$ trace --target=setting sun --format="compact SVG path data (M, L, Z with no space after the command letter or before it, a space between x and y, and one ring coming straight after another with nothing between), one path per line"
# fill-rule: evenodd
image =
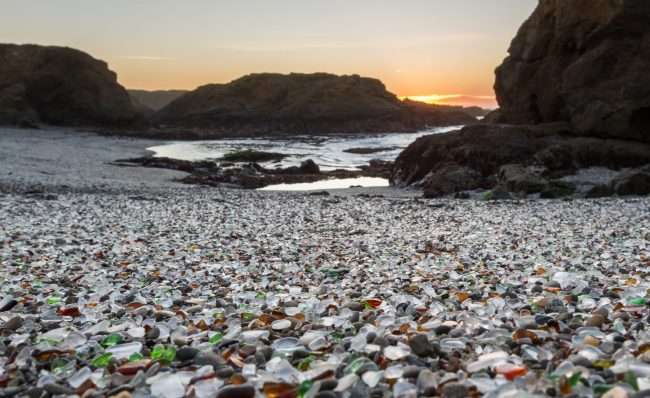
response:
M474 106L478 106L489 109L493 109L497 107L496 99L494 95L472 95L450 94L432 94L430 95L421 95L401 96L400 99L405 100L405 99L438 105L451 105Z

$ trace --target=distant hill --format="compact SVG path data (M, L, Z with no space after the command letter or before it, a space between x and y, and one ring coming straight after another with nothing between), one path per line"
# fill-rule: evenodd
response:
M0 124L33 124L42 123L54 125L79 126L128 126L139 119L139 113L133 105L126 90L118 83L116 74L109 70L105 62L98 60L83 52L71 48L29 45L0 44Z
M158 111L166 106L170 103L188 92L188 90L161 90L149 91L145 90L129 89L128 92L135 103L154 111Z
M76 49L30 45L0 44L0 124L32 126L38 124L111 128L116 127L136 127L132 134L187 139L233 136L350 133L382 133L416 131L429 127L470 124L477 121L471 110L458 107L434 105L399 99L387 90L381 81L356 75L340 76L325 73L305 74L251 74L227 84L209 84L190 92L179 90L159 91L127 90L118 83L116 74L108 69L108 64Z
M488 109L483 108L478 106L463 106L465 107L460 107L462 111L472 116L477 118L480 117L484 117L490 113L491 111Z
M401 101L393 94L388 92L381 81L356 75L348 76L339 76L323 73L309 74L254 74L243 77L227 84L212 84L203 86L176 99L157 113L152 120L164 127L193 128L220 134L231 132L242 134L323 133L394 132L419 130L428 126L441 126L473 123L477 120L458 108L432 105L410 101Z
M444 110L449 111L456 111L464 113L476 118L485 116L491 112L490 110L475 106L449 105L451 104L433 104L417 101L407 98L402 101L406 104L410 104L413 106L417 106L421 109L425 109L430 108L436 109L440 111Z

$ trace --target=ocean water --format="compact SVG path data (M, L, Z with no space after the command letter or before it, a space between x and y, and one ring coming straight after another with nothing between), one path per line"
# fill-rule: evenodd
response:
M358 177L360 178L332 179L324 180L308 183L282 184L272 185L257 189L260 191L307 191L341 189L353 187L389 187L389 182L387 179L374 177Z
M392 161L399 155L402 150L421 136L444 133L458 129L462 126L455 126L430 129L415 133L403 133L364 135L302 136L275 138L253 138L182 142L172 142L148 148L157 157L166 157L184 160L216 160L230 152L250 149L261 151L282 153L289 156L280 161L260 162L263 166L271 168L297 166L306 159L313 159L323 171L339 169L354 170L369 163L373 159ZM352 180L329 180L306 184L296 184L265 187L264 190L314 190L344 188L351 186L376 187L388 185L388 181L380 178L361 178ZM345 152L353 148L369 148L382 149L378 152L363 154Z
M297 166L306 159L313 159L323 170L346 169L352 170L367 164L371 159L394 160L400 152L419 137L426 135L446 132L458 129L460 127L445 127L432 129L415 133L402 133L375 135L327 136L304 136L273 138L226 139L209 141L173 142L148 148L157 157L166 157L184 160L207 160L220 158L229 152L249 149L270 152L278 152L289 156L281 161L260 163L265 166L282 167ZM391 148L384 151L368 154L357 154L344 152L351 148Z

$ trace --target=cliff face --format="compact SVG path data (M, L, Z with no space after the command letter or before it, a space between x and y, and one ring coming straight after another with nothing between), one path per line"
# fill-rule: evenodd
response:
M107 64L77 50L67 48L26 45L0 44L0 123L6 124L31 123L41 122L45 124L75 126L124 126L129 125L138 119L138 115L125 89L118 84L116 74L108 69Z
M568 189L564 177L572 179L584 168L604 167L614 170L641 167L636 177L649 175L643 165L650 163L650 2L643 0L540 0L537 8L520 29L510 46L509 55L497 69L495 89L501 109L490 114L485 120L493 124L474 125L457 132L421 138L401 153L395 163L392 180L396 185L421 185L429 196L436 196L480 188L529 193L547 190L551 196ZM593 187L595 193L650 194L650 184L632 184L635 190L620 190L621 181L613 181L604 186ZM644 177L634 181L650 181Z
M500 107L499 123L534 124L547 122L568 121L578 134L646 141L650 142L650 42L650 2L639 0L542 0L533 14L523 25L509 47L509 55L497 69L495 89Z
M315 74L256 74L243 77L228 84L216 84L204 86L179 98L161 110L154 118L156 122L169 127L193 127L216 131L232 131L242 133L272 134L277 133L383 132L413 130L430 125L466 124L476 120L460 110L401 102L396 96L388 92L379 80L350 76L340 76L320 73Z

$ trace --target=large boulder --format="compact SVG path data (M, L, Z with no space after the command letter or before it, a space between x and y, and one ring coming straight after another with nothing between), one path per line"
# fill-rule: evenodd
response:
M520 164L509 164L501 167L498 172L497 178L498 184L510 192L534 193L543 191L548 183L546 179L541 176L545 170L545 169L533 166L526 167Z
M430 105L411 101L401 101L378 80L356 76L339 76L322 73L310 74L255 74L246 76L227 84L214 84L203 86L175 100L158 112L154 119L161 127L176 128L195 128L203 130L206 135L233 132L243 135L314 133L340 133L412 131L431 126L460 125L475 122L475 118L457 108Z
M127 92L117 81L116 74L108 69L107 64L94 58L87 54L70 48L29 45L0 44L0 124L43 123L55 125L84 126L127 126L138 120L138 113L132 103Z
M428 173L424 178L422 184L425 198L433 198L447 195L458 192L472 190L479 188L486 185L485 178L476 170L465 166L461 166L457 164L448 164Z
M520 29L509 48L509 55L497 69L495 89L500 107L499 113L491 115L488 120L504 123L532 124L562 121L568 121L577 134L635 140L650 142L650 2L643 0L540 0L538 7Z

